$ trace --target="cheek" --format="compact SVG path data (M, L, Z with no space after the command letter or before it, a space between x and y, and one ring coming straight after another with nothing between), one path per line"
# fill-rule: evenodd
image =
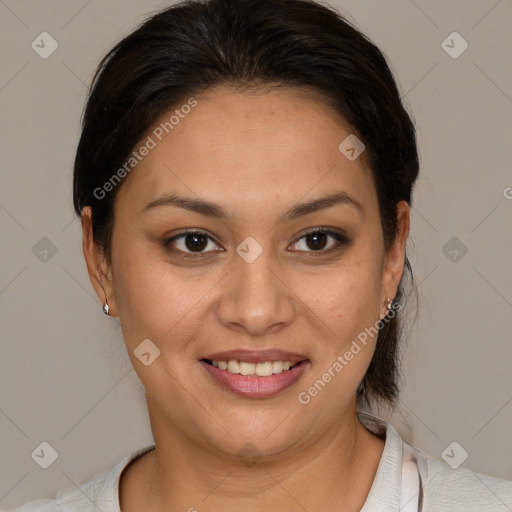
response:
M327 274L322 289L317 288L314 294L309 294L309 304L333 331L343 335L343 339L361 329L367 327L369 323L373 324L378 318L380 307L380 280L379 267L374 257L370 254L359 251L346 260L338 268Z
M126 333L126 343L130 346L136 345L142 340L148 338L153 340L162 350L167 339L176 339L175 334L178 330L181 338L190 323L194 323L194 316L200 308L200 299L206 292L206 283L193 277L185 281L178 268L174 268L160 258L155 258L155 248L149 253L136 244L130 244L130 247L119 245L116 260L113 256L115 272L114 279L116 300L123 329Z
M380 306L380 269L377 256L370 251L359 250L354 252L336 269L329 273L322 289L315 288L316 292L308 297L308 306L322 321L324 335L317 338L315 351L319 355L315 378L325 382L332 382L319 402L332 400L338 403L350 400L363 377L371 361L374 352L378 331L375 327L379 319Z
M311 387L303 390L303 396L315 403L310 410L310 414L325 414L326 404L338 403L343 404L353 399L357 388L367 370L374 353L378 331L375 327L379 319L379 276L373 267L358 260L335 273L326 281L327 285L324 290L310 296L308 303L314 313L321 318L324 336L317 336L315 352L318 356L314 376L309 383ZM338 410L332 407L331 414L336 415Z

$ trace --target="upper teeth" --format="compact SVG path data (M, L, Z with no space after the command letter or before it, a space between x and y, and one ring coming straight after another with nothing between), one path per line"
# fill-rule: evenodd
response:
M231 373L245 375L269 376L273 374L277 374L294 366L290 361L271 361L259 363L253 363L234 360L227 361L212 361L212 365L222 370L226 370Z

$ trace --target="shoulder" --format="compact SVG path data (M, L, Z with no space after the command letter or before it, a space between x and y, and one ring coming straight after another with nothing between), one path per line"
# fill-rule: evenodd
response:
M419 463L418 468L422 474L423 512L512 512L512 482L482 474L460 467L454 470L445 462L437 459L404 442L391 424L365 413L357 413L360 420L374 433L386 431L386 443L376 476L363 510L398 510L401 498L404 466L404 448L408 446L416 452L416 459ZM407 502L401 510L413 510L412 503ZM417 497L417 485L415 495ZM423 469L427 470L425 475Z
M95 503L104 512L112 512L117 509L112 508L112 504L105 503L105 496L109 491L112 486L112 473L103 472L96 475L89 481L76 487L70 487L59 491L55 498L41 499L29 502L14 510L8 512L88 512L95 509Z
M96 512L100 510L104 512L120 512L118 491L120 474L130 462L155 447L151 446L135 452L124 458L110 471L99 473L90 480L77 486L70 487L59 491L55 498L49 498L31 501L16 509L2 512Z
M487 512L504 512L512 510L512 482L505 480L481 474L465 468L453 469L447 464L427 455L428 477L423 487L424 491L424 506L426 512L439 512L449 510L453 512Z

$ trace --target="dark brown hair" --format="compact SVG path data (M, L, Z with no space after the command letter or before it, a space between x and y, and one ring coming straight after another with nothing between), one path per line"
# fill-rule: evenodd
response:
M113 211L115 197L122 183L101 195L97 192L121 167L160 116L193 96L217 86L228 85L242 90L267 86L304 88L320 93L343 118L366 146L364 156L370 166L377 192L385 247L389 248L397 234L397 204L401 199L411 203L412 190L419 171L419 165L414 124L403 106L396 83L381 51L364 35L337 12L311 0L185 0L153 15L115 46L101 61L94 77L82 120L82 130L74 166L74 208L78 216L85 205L91 207L94 237L110 263L110 245L114 220ZM358 405L395 404L399 394L399 340L401 332L400 312L380 327L375 354L357 391ZM401 305L404 300L404 280L408 276L413 281L410 263L406 256L404 273L394 302Z

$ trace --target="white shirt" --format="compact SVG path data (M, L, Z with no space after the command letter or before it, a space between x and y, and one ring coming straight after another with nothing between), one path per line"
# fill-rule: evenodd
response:
M424 498L422 512L512 512L512 482L483 475L464 468L453 469L445 463L426 455L428 475L427 481L423 486ZM98 512L120 512L119 497L119 478L123 469L133 460L154 448L154 444L137 451L124 458L111 471L98 474L78 489L74 488L59 491L54 499L43 499L30 502L11 512ZM385 435L385 445L372 486L363 507L360 512L399 512L402 468L402 439L390 424L370 415L358 413L359 420L371 431L378 435Z

